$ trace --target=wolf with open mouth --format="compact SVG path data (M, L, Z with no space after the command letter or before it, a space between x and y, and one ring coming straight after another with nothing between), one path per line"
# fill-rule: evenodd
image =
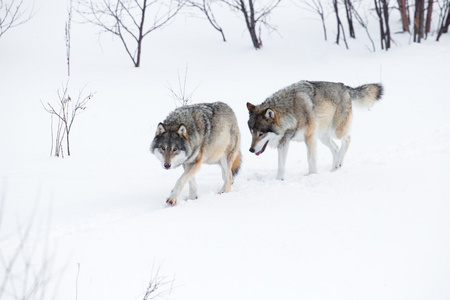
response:
M275 93L259 105L247 104L249 115L248 125L252 136L250 151L258 156L263 153L268 145L278 149L278 168L277 179L283 180L285 175L285 165L290 141L305 141L307 148L307 156L309 168L309 174L316 173L316 147L318 139L329 148L333 156L332 171L338 170L343 165L343 160L351 139L350 134L350 129L352 117L352 102L364 107L370 107L381 98L383 91L382 84L366 84L355 88L349 87L341 83L302 81L291 85ZM335 140L340 140L340 147L336 144Z

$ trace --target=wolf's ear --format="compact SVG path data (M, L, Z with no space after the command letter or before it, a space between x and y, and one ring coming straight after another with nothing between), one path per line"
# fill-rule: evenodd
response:
M265 117L268 119L274 119L275 121L276 117L275 113L272 109L268 108L265 113Z
M251 104L252 103L247 102L247 107L250 113L254 111L255 109L255 105Z
M167 129L166 125L162 124L164 123L159 123L157 127L156 134L156 136L160 136L161 135L167 131Z
M181 137L183 137L187 139L188 137L187 130L184 124L181 124L178 128L177 130L177 134Z

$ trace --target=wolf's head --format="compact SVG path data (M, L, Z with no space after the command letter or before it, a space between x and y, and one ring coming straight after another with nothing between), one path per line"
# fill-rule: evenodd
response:
M170 169L175 168L184 163L188 157L187 152L188 133L185 125L169 126L159 122L156 132L155 137L151 145L150 150L161 162L163 168Z
M278 131L279 125L278 118L277 114L275 110L271 108L256 106L250 103L247 103L247 107L249 112L249 119L248 124L252 137L251 147L250 147L249 151L256 154L257 156L264 152L267 146L271 141L278 140Z

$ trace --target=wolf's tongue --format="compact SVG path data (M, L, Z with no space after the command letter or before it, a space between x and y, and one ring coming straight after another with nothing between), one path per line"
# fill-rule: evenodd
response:
M268 143L268 140L263 147L259 152L255 153L256 156L258 156L264 152Z

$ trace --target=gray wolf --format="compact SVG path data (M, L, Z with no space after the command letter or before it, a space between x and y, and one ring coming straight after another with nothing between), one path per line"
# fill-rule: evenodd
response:
M166 119L157 126L156 134L150 146L150 151L161 161L162 167L168 170L183 166L184 172L176 183L166 202L170 205L176 205L179 196L185 184L189 181L189 199L197 199L197 186L194 175L199 169L202 163L213 164L219 164L222 169L222 176L224 183L219 193L225 193L230 191L233 178L239 170L241 162L240 141L240 134L235 114L229 106L221 102L185 105L171 112Z
M338 170L342 166L344 157L350 142L350 129L352 117L352 102L365 107L370 107L381 98L383 91L382 84L367 84L354 88L345 85L341 83L300 81L285 88L273 94L260 105L247 104L249 115L248 125L252 136L250 151L258 156L263 153L268 145L278 148L278 166L277 179L283 180L285 175L285 165L290 141L305 141L307 149L307 157L309 168L309 174L316 173L316 147L318 139L330 149L333 159L331 171ZM335 143L334 138L341 141L340 147Z

